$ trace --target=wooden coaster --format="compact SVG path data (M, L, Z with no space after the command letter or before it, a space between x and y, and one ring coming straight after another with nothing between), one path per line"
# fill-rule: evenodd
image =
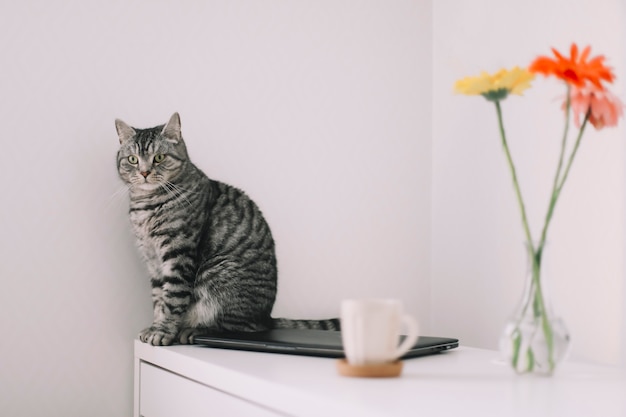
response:
M390 363L366 365L352 365L348 363L346 359L341 359L336 362L338 373L343 376L354 377L374 377L383 378L400 376L403 366L403 362L397 361Z

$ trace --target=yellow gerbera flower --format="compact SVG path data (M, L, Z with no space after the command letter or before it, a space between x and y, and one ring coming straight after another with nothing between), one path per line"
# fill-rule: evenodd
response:
M533 79L534 75L525 69L516 66L510 70L502 69L493 75L483 71L479 76L466 77L456 82L454 88L457 93L468 95L483 95L487 100L494 101L498 101L506 98L509 93L514 94L521 95L523 91L530 87L530 83Z

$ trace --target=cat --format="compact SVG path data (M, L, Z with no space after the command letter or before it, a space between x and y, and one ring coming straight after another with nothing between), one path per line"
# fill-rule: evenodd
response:
M260 331L275 328L303 328L339 330L339 319L317 320L296 320L271 317L277 289L277 263L275 245L269 226L258 207L241 189L210 179L190 161L182 133L179 113L173 113L167 124L145 129L134 128L119 119L114 120L120 144L117 154L117 167L119 176L129 189L130 206L129 216L139 249L147 266L152 286L153 320L151 325L139 333L139 340L154 345L189 344L194 342L194 337L208 331Z

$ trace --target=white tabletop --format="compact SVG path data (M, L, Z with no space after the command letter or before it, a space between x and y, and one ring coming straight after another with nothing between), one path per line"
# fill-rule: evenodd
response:
M497 352L463 346L445 353L406 360L401 377L384 379L342 377L338 375L334 359L238 351L192 346L154 347L135 341L136 357L204 384L263 405L289 415L318 417L323 416L495 416L500 417L511 416L626 417L626 376L621 369L568 362L564 362L553 377L516 375L504 364L499 361Z

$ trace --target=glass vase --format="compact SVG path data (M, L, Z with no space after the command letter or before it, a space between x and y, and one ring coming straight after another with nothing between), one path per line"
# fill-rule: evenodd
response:
M569 351L570 341L569 333L563 320L554 314L550 301L549 286L549 275L544 272L545 245L527 243L525 246L527 255L527 267L524 292L520 303L517 309L506 325L500 341L500 350L504 358L517 373L523 374L527 373L545 375L549 376L553 374L557 366L565 357Z

